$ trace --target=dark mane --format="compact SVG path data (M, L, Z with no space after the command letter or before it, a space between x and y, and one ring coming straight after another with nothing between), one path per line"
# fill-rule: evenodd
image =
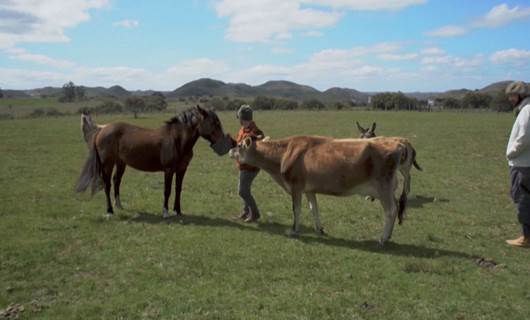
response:
M169 126L172 125L179 124L183 124L189 126L193 126L197 124L199 120L199 116L198 111L194 108L190 108L183 111L178 115L165 122L165 124Z

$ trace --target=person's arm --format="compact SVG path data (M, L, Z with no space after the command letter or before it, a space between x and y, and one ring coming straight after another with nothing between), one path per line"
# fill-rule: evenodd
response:
M529 129L530 121L530 106L526 106L528 107L524 107L517 117L515 126L514 127L517 126L516 136L510 141L510 145L507 151L506 157L510 160L515 158L525 151L529 149L530 143L530 127Z
M263 131L256 127L256 129L254 133L253 134L254 139L257 140L262 140L265 136L263 132Z

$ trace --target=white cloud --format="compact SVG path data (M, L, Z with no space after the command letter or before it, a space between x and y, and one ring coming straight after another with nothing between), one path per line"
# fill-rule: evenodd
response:
M459 26L452 25L448 25L425 33L428 34L426 35L433 37L451 37L460 36L465 34L469 31L467 28Z
M90 19L89 10L93 9L102 8L108 4L108 0L71 0L67 1L61 0L21 0L17 1L4 1L0 2L0 47L11 47L21 42L32 43L59 42L66 42L70 40L64 33L64 29L76 26L80 23Z
M259 1L237 0L224 0L216 3L216 11L219 17L229 17L229 24L226 36L229 40L240 42L265 42L280 37L280 39L284 38L294 30L299 30L320 28L332 26L340 19L341 14L337 12L301 8L299 0L265 0Z
M214 6L219 17L228 18L229 22L226 38L236 42L265 42L277 39L286 39L283 35L290 34L296 30L307 31L301 35L308 36L322 36L318 29L334 26L343 16L346 10L389 10L400 9L411 5L422 4L427 0L218 0Z
M397 61L412 60L417 58L418 56L418 54L414 53L404 54L387 53L383 54L379 54L377 57L383 60L392 61Z
M294 50L292 48L280 47L275 47L271 49L271 52L277 54L288 54L293 52Z
M365 11L388 10L392 10L401 9L413 5L417 5L426 3L426 0L302 0L303 4L304 3L316 4L324 6L329 6L335 8L343 8L355 11Z
M178 75L183 78L195 78L210 77L222 74L228 70L228 66L222 61L217 61L206 58L202 58L198 59L195 59L182 62L168 69L167 73L175 75Z
M123 20L119 21L113 23L113 26L127 28L125 29L130 29L135 28L139 26L139 21L126 19L127 20Z
M435 47L430 47L422 50L421 53L423 55L433 56L440 55L444 55L445 53L446 52L442 49Z
M319 31L312 30L310 31L305 32L304 31L303 36L310 37L321 37L325 34L324 33Z
M435 65L444 65L455 68L465 69L469 70L478 67L484 63L484 56L480 54L476 55L476 56L469 58L456 57L449 55L445 55L427 56L421 59L421 64L427 65L427 67Z
M516 6L510 9L507 4L501 4L494 7L484 16L477 20L474 24L475 27L498 27L512 22L518 20L530 17L530 7L522 7Z
M528 63L530 60L530 50L521 50L512 48L505 50L497 51L491 55L490 60L494 63L498 64L507 63L512 63L517 64Z
M460 26L456 25L449 25L425 33L426 35L434 37L450 37L461 36L468 33L473 29L486 27L493 28L502 26L513 22L519 20L530 17L530 7L522 7L516 6L510 9L508 5L503 3L494 7L485 15L477 19L473 22L469 24Z
M70 61L57 59L52 58L45 55L31 53L21 48L6 48L5 51L11 59L14 59L22 61L27 61L45 65L57 68L66 68L73 67L74 63Z

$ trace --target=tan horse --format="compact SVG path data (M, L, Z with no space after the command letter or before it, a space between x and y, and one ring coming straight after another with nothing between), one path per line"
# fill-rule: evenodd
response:
M258 167L266 171L292 198L294 220L292 230L293 235L298 234L302 194L306 194L315 222L315 227L318 233L323 234L323 229L320 223L319 211L315 194L322 194L338 196L348 196L354 194L368 195L379 199L386 213L384 231L380 241L381 244L390 239L396 218L399 212L394 193L397 184L396 173L404 148L401 143L394 141L355 139L335 139L330 137L308 136L295 136L277 140L252 141L248 137L236 147L230 150L230 156L243 163Z
M404 179L404 186L400 200L400 210L405 210L407 198L411 188L411 177L410 173L413 165L418 171L423 171L416 160L416 151L408 139L401 137L379 137L375 135L376 124L374 121L371 128L364 128L357 122L355 122L360 133L359 139L387 139L401 143L406 147L400 161L399 170ZM401 211L399 216L404 217L406 213ZM369 200L373 201L373 197L368 197ZM401 225L401 218L400 223Z
M83 121L91 121L85 126L82 119L82 128L89 147L89 154L83 168L76 188L76 192L84 192L91 184L92 194L98 191L103 184L107 203L107 214L112 216L113 210L110 198L111 178L115 166L116 169L113 179L114 187L115 204L117 208L121 208L119 193L119 188L126 166L130 166L138 170L152 172L160 171L164 172L164 193L163 216L168 217L168 201L171 191L172 179L175 174L175 198L173 215L181 215L180 197L183 178L189 163L193 156L193 147L200 136L206 139L214 146L229 138L225 135L220 121L215 112L206 110L198 106L183 112L168 121L161 127L157 129L144 128L121 122L117 122L99 126L95 125L89 117L82 116ZM228 146L225 152L218 152L219 155L228 152Z

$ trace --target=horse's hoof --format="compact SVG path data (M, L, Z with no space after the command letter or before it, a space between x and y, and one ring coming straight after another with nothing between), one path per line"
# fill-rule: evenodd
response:
M165 219L169 218L168 210L167 209L163 209L163 213L162 217Z
M172 214L173 216L179 218L177 217L182 217L183 215L183 213L181 212L173 211Z
M316 231L319 236L326 236L327 234L325 233L324 228L319 228L321 229L317 229Z
M113 213L106 213L105 216L105 218L107 221L112 219L113 215Z

